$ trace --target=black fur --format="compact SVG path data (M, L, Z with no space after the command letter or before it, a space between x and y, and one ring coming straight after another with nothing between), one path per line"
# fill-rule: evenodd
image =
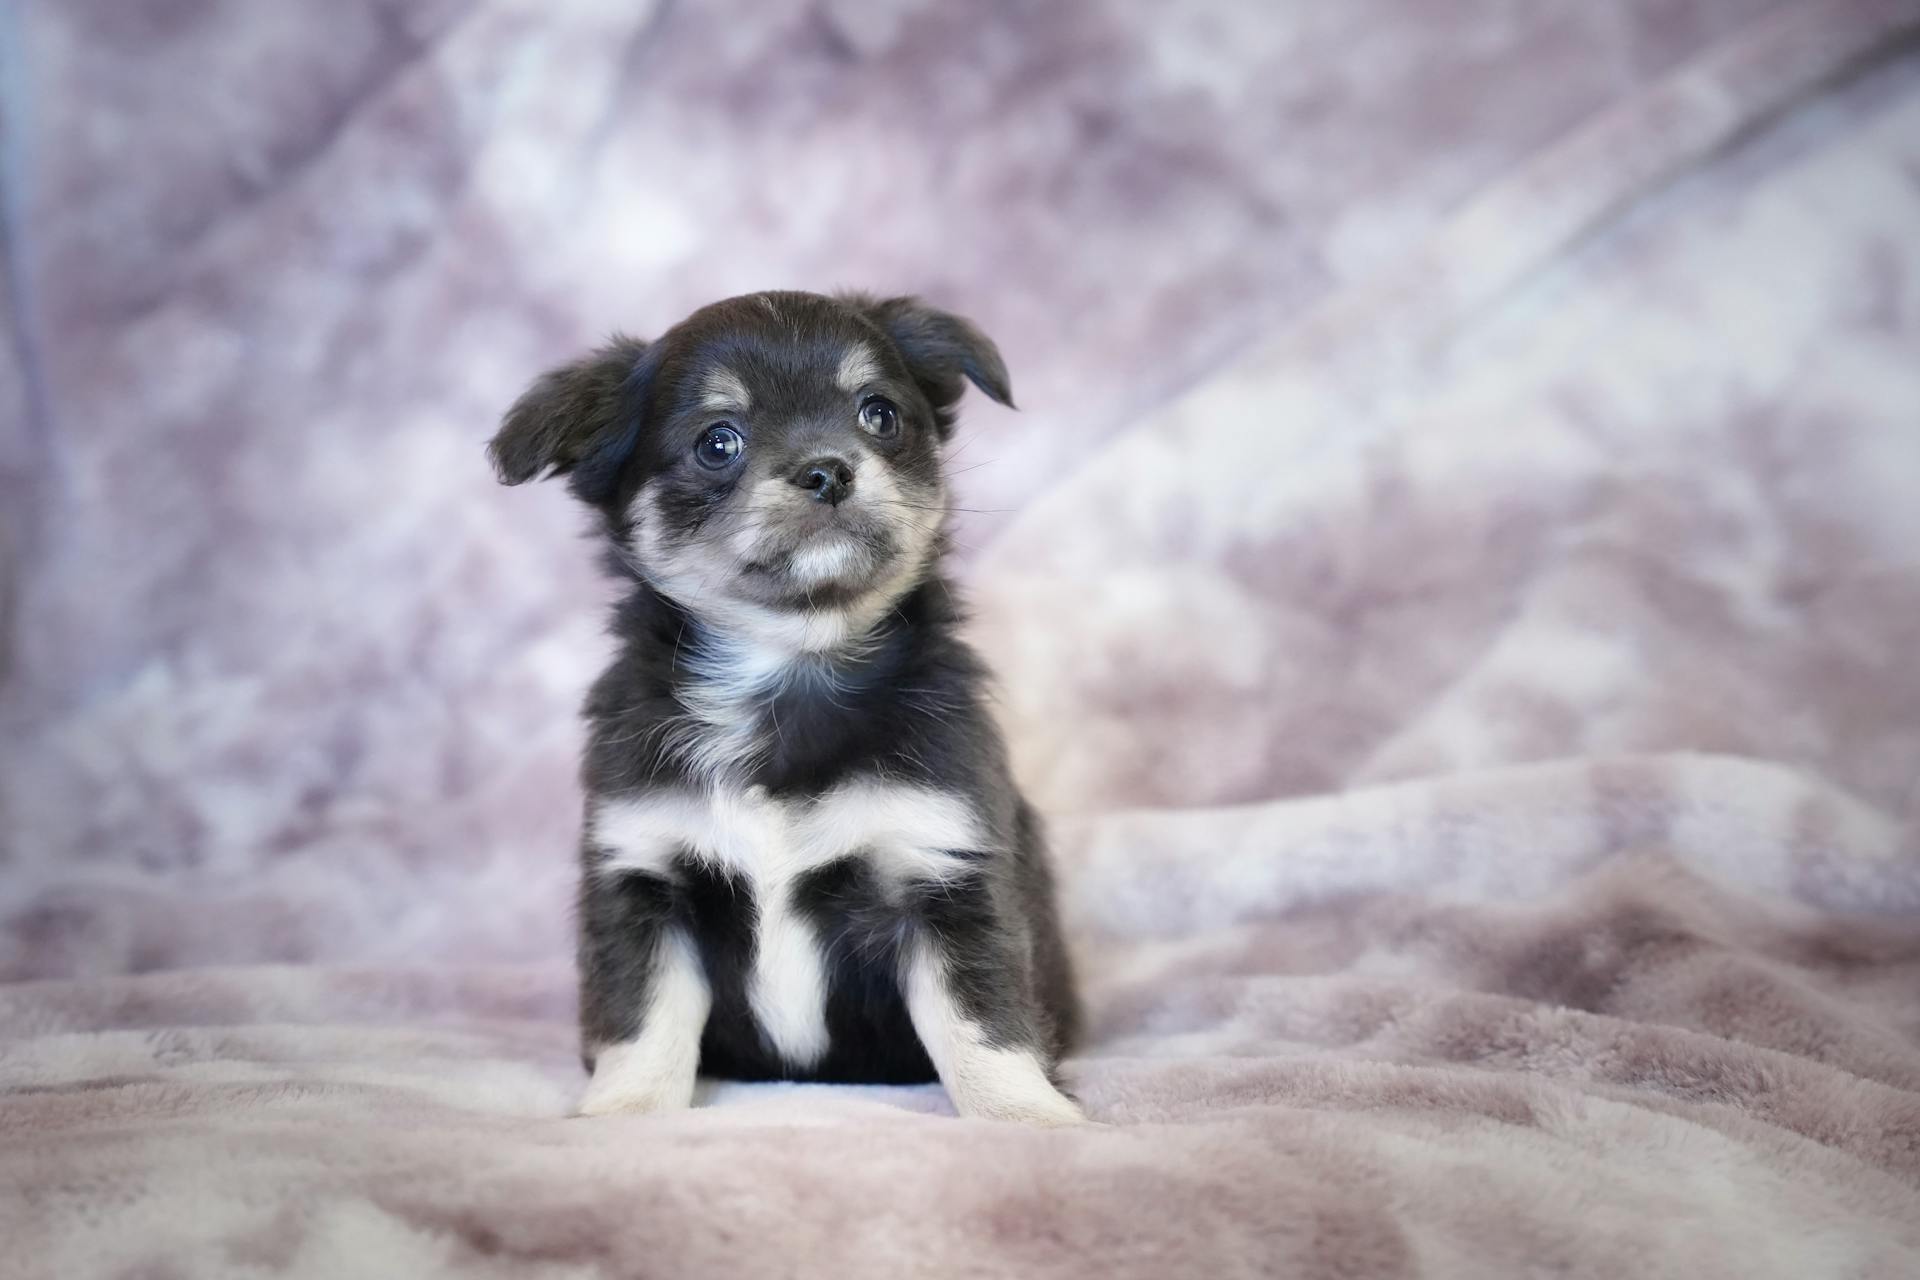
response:
M951 851L976 863L958 883L885 886L865 859L852 855L811 870L793 886L792 905L811 925L826 958L828 1053L805 1069L783 1059L761 1032L746 1002L758 907L750 884L686 857L665 874L603 875L604 850L584 841L579 909L582 1037L586 1055L638 1033L659 931L679 926L695 941L713 998L701 1048L701 1073L744 1079L790 1078L897 1083L933 1079L933 1067L909 1020L897 977L904 946L931 942L945 959L953 997L996 1046L1033 1048L1050 1067L1073 1038L1077 1010L1039 823L1011 780L1003 745L986 710L986 671L957 633L961 617L938 566L943 534L920 565L906 559L915 527L945 516L940 454L965 379L1010 404L1007 372L991 342L965 321L909 300L771 293L730 300L703 310L650 345L624 338L539 380L509 413L490 450L505 482L565 473L576 494L599 511L614 551L607 563L626 585L612 623L619 651L585 702L589 735L582 776L589 803L664 786L700 786L685 752L687 713L706 687L725 683L739 611L772 620L871 603L872 584L903 566L913 570L847 642L799 655L753 709L759 751L730 774L729 785L764 788L774 798L806 799L853 777L926 784L967 797L989 834L981 849ZM723 541L745 519L746 489L785 474L814 454L848 448L857 406L831 374L854 343L878 359L872 390L899 408L898 438L857 437L903 492L930 500L878 503L858 486L831 518L875 560L869 575L849 581L796 582L790 564L824 514L807 509L805 494L779 492L805 526L767 534L765 563ZM712 565L712 593L664 583L673 573L635 551L635 501L644 485L658 515L663 558ZM689 458L718 415L747 438L753 461L729 476L705 471ZM738 423L703 406L717 368L747 387L753 408Z

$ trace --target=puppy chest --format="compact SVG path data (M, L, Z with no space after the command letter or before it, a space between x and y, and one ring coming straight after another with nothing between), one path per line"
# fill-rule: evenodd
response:
M863 964L887 963L907 896L974 874L989 842L972 805L953 792L874 780L850 781L814 797L774 797L759 789L656 790L601 801L589 814L589 838L600 877L644 872L674 883L710 974L717 1019L736 1004L779 1058L799 1069L816 1065L830 1048L827 1013L832 973Z
M843 859L862 859L883 884L941 883L970 873L988 846L988 835L973 805L960 794L926 786L858 778L809 797L772 796L763 788L662 788L601 799L588 812L588 838L602 872L644 872L671 878L676 864L686 859L744 881L768 897L787 889L803 876Z

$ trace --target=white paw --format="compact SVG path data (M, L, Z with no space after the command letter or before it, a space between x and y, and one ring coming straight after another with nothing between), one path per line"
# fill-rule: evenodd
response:
M691 1105L696 1081L693 1062L652 1055L629 1045L610 1046L601 1052L592 1078L575 1112L579 1115L643 1114L687 1109Z
M973 1097L958 1108L963 1116L1017 1123L1035 1127L1052 1128L1083 1125L1091 1123L1076 1103L1055 1089L1044 1096L1030 1093L1012 1097Z
M681 1090L670 1087L635 1087L619 1084L605 1086L596 1078L583 1095L575 1113L581 1116L594 1116L620 1114L645 1114L686 1109L691 1105L692 1089Z
M971 1046L953 1062L945 1080L957 1110L964 1117L1003 1120L1043 1127L1059 1127L1088 1123L1081 1109L1053 1084L1039 1058L1030 1051Z

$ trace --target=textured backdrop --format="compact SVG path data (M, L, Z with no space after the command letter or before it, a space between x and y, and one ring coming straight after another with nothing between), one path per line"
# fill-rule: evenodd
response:
M599 660L597 582L564 494L495 491L479 446L530 376L618 326L647 334L718 295L774 286L920 291L979 320L1009 355L1022 414L972 405L960 459L968 547L992 542L1016 511L1101 460L1107 439L1354 283L1403 264L1475 195L1777 6L1742 0L1584 5L935 4L123 4L29 3L10 10L6 227L11 290L7 507L19 578L5 704L2 974L92 973L261 957L554 953L563 941L577 697ZM1488 621L1390 688L1326 668L1329 649L1360 652L1303 620L1331 603L1299 588L1336 585L1291 547L1271 557L1284 607L1227 685L1194 682L1195 653L1169 652L1150 678L1197 695L1172 711L1187 736L1133 722L1091 744L1164 773L1145 798L1186 804L1341 782L1383 729L1377 697L1414 697L1464 668ZM1201 507L1230 510L1229 478L1277 496L1299 476L1275 444L1284 430L1350 445L1365 424L1343 409L1293 416L1254 398L1224 406L1173 470L1202 481ZM1081 525L1101 592L1199 641L1215 601L1141 593L1146 567L1114 524ZM1021 696L1080 698L1103 653L1146 641L1124 618L1079 631L1087 668L1070 683L1005 671ZM1304 693L1310 718L1286 722L1295 757L1239 735L1219 758L1219 699L1243 722ZM1412 504L1311 538L1318 557L1379 554L1420 511ZM1114 784L1062 777L1054 805L1109 800ZM1497 618L1512 594L1457 603Z

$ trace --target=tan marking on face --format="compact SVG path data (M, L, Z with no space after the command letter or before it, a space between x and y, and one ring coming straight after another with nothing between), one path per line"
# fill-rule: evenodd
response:
M836 384L844 391L853 393L876 378L880 372L878 362L872 350L863 343L857 343L847 349L840 362L836 375Z
M707 374L702 384L702 408L711 411L723 411L744 412L750 407L750 395L744 382L730 370L722 367L714 369Z

